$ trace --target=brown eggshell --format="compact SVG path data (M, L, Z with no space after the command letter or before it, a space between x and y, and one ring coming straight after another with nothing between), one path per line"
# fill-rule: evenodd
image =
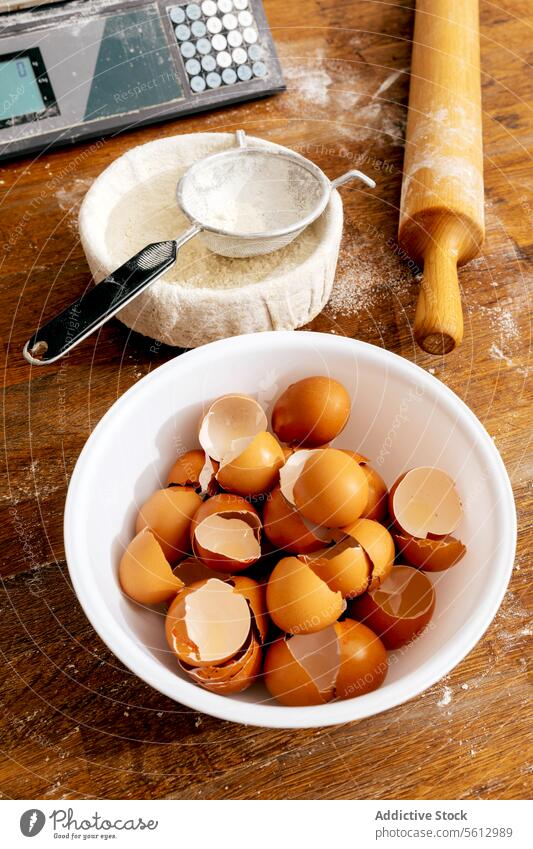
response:
M274 436L267 432L262 432L256 435L244 451L228 464L221 465L216 476L217 481L222 488L242 496L252 496L268 492L279 480L279 470L286 460L282 449Z
M175 576L182 581L184 585L188 586L214 577L219 577L223 579L227 578L227 573L218 573L208 567L195 557L188 557L177 564L172 571Z
M160 545L152 532L148 529L142 529L127 546L119 565L119 579L123 592L134 600L143 604L157 604L172 599L183 586L183 582L178 577L174 575Z
M408 643L425 628L432 617L435 605L435 595L432 585L426 576L417 569L403 565L396 565L389 576L378 589L371 593L366 593L353 601L350 606L350 615L363 622L379 635L387 649L394 650Z
M308 565L295 557L288 557L281 560L271 573L267 586L266 600L269 613L272 620L280 629L288 633L312 633L320 630L335 621L343 612L345 605L340 592L332 592L326 583L318 577Z
M362 547L371 560L373 567L369 590L376 589L392 571L395 555L394 541L388 530L375 521L367 519L360 519L343 529L346 533L355 539Z
M397 479L389 493L389 512L396 528L400 534L417 538L441 538L451 535L458 525L462 516L462 506L453 481L449 475L440 469L432 467L417 467L406 472Z
M303 667L299 664L290 651L286 639L282 637L272 643L266 651L263 670L264 682L271 695L281 704L288 706L305 706L325 704L332 697L325 693L321 693L313 680Z
M177 459L167 475L167 486L187 486L191 487L197 491L201 491L200 476L205 464L205 453L200 449L194 449L183 454ZM216 491L216 483L213 477L208 487L209 493L213 495ZM213 466L214 474L218 469L218 463L211 461Z
M169 608L165 622L165 631L168 644L181 662L193 667L203 667L220 666L238 654L249 637L252 613L239 598L239 603L243 609L236 610L234 618L228 617L224 618L224 611L221 607L223 599L218 603L214 620L205 617L203 607L200 612L203 623L213 621L215 627L222 624L224 628L234 623L238 639L234 646L215 658L202 657L199 649L200 641L196 644L191 637L187 624L187 600L197 592L218 584L218 588L226 590L230 587L235 591L231 582L209 579L194 584L179 591ZM231 607L232 613L237 600L230 596ZM217 593L216 598L220 595L226 596L225 590L222 594ZM243 617L244 610L246 614L246 622ZM224 587L219 586L224 583Z
M466 552L466 547L458 540L451 536L438 539L419 539L399 534L393 534L400 553L408 563L417 568L429 572L438 572L447 570L460 561Z
M315 524L328 527L343 527L356 520L365 508L368 500L368 485L366 476L359 465L350 457L342 451L334 449L324 449L314 453L306 462L293 488L295 504L302 516Z
M330 442L343 430L349 418L351 403L349 395L343 385L337 381L325 376L312 376L290 385L277 400L274 406L272 416L272 428L279 439L283 442L309 447L318 447Z
M359 595L367 589L371 578L372 566L370 559L361 546L353 544L353 539L346 539L333 546L322 550L310 556L301 555L300 559L307 563L316 575L326 582L332 591L341 593L344 599L348 599Z
M199 431L199 441L201 446L212 459L221 462L225 460L233 459L244 450L244 444L251 442L254 437L262 431L266 431L268 422L263 409L257 400L248 395L238 394L229 394L218 398L210 404L205 414L201 417Z
M136 522L136 532L139 533L143 528L148 527L152 530L169 562L174 563L181 559L190 552L190 545L189 536L192 518L202 503L200 496L192 488L182 486L158 490L141 506Z
M230 577L229 582L233 584L235 591L242 594L248 601L257 627L258 635L262 643L265 643L269 625L268 615L266 607L266 586L246 576L240 575Z
M243 498L235 494L221 493L205 501L194 515L191 525L191 539L193 551L196 557L213 570L229 574L242 571L250 566L260 558L260 547L253 557L243 560L239 560L219 552L210 551L200 544L197 538L197 528L207 518L214 515L221 515L227 518L238 518L245 522L251 527L258 542L260 542L261 521L257 512L253 506Z
M367 504L361 515L361 518L366 518L381 522L387 514L388 506L388 492L386 484L377 471L370 465L368 460L365 456L353 451L346 449L340 449L345 453L352 457L361 467L367 478L369 489Z
M387 652L381 639L367 626L350 618L343 621L335 623L334 627L338 637L340 661L336 682L336 697L341 700L363 695L376 689L384 682L388 669Z
M189 667L184 663L180 663L181 668L198 684L209 691L226 695L236 694L245 690L258 680L261 671L262 657L261 647L255 638L251 637L248 647L237 657L230 660L220 666L212 666L199 668Z
M263 513L263 524L265 535L275 547L296 554L306 554L321 549L324 545L303 522L297 510L290 505L281 492L280 487L276 486L265 503Z

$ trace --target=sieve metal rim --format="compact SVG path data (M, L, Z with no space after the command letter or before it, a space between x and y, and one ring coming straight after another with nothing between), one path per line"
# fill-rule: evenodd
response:
M329 201L332 185L330 180L316 164L296 152L258 147L236 147L210 155L199 160L189 167L179 180L176 189L176 198L178 205L183 213L191 223L210 233L226 237L245 240L268 240L297 233L304 229L316 220L324 211ZM276 157L295 162L313 175L322 186L322 197L313 210L290 226L274 230L243 233L210 226L190 215L183 201L184 188L186 181L207 164L219 159L256 155Z

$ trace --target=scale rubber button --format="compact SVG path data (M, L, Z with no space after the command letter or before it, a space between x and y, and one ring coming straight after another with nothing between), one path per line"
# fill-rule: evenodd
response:
M237 75L241 81L249 81L252 77L252 68L248 65L240 65L237 70Z
M221 32L222 28L222 23L218 17L210 17L207 21L206 25L208 31L212 34L216 34Z
M223 82L227 85L234 85L237 81L237 75L233 68L225 68L222 73L222 78Z
M224 35L220 34L217 34L212 37L211 42L213 49L218 52L225 50L227 46L227 41Z
M230 46L234 48L238 47L242 45L243 39L241 33L237 30L233 30L229 32L228 31L227 40Z
M230 55L227 51L223 51L218 53L216 59L217 57L217 64L222 68L226 68L230 67L232 63L232 59Z
M266 76L267 72L267 68L264 62L260 61L256 61L253 65L253 72L256 77L262 77Z
M193 43L188 41L184 41L180 46L180 51L182 55L185 59L189 59L194 57L196 51Z
M253 22L253 18L252 14L248 11L242 11L238 13L238 18L239 24L243 27L248 27L252 26Z
M209 54L204 56L201 61L202 68L207 72L215 71L216 67L216 61L213 55Z
M203 14L207 17L211 17L217 14L217 6L215 0L203 0L201 7Z
M176 24L182 24L185 20L185 14L183 10L180 6L175 6L170 9L169 14L171 21Z
M208 54L211 50L211 43L208 38L200 38L196 43L196 49L200 55L204 55Z
M191 29L192 33L196 38L200 38L205 36L207 32L206 26L203 22L198 20L199 21L194 21L191 25Z
M190 31L189 27L185 24L181 24L175 27L175 34L178 40L183 41L187 41L190 37Z
M262 57L262 47L258 44L253 44L248 47L248 54L253 63L258 60Z
M231 12L233 8L233 4L232 0L218 0L217 4L219 9L222 14L226 13Z
M257 41L258 37L257 31L252 27L246 27L243 32L243 37L245 41L249 44L253 44Z
M206 80L208 87L213 89L218 88L221 84L222 80L220 75L216 72L212 72L207 75Z
M242 47L238 47L233 50L232 55L233 60L236 65L242 65L246 62L248 58L247 53Z
M236 29L238 25L238 21L235 15L231 14L225 14L222 19L223 26L228 30Z
M194 76L190 81L190 87L195 93L199 93L205 90L206 86L205 80L200 76Z
M198 20L201 16L202 13L199 5L195 3L187 4L186 11L186 15L189 20L194 21Z
M233 4L235 9L239 11L246 9L248 6L248 0L233 0Z
M185 63L185 67L188 74L192 77L200 74L201 70L201 66L199 61L195 58L191 58Z

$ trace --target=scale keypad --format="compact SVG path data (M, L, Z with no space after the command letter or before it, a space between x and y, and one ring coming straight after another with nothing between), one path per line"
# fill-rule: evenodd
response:
M196 2L179 3L167 9L185 67L191 91L196 94L257 79L263 79L268 76L268 53L263 47L249 0L200 0Z

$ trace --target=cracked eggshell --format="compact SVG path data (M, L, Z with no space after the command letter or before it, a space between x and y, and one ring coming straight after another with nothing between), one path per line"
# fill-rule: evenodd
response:
M316 633L279 638L270 645L266 652L263 671L265 684L269 692L279 703L289 706L307 706L324 704L332 700L335 693L335 684L339 661L337 635L332 625Z
M258 635L262 643L264 643L268 634L269 621L266 606L266 586L246 576L238 575L228 579L233 586L236 592L244 596L250 606L257 629Z
M200 449L193 449L179 456L170 470L167 477L167 486L190 486L198 492L202 490L201 479L202 472L205 468L206 460L204 451ZM213 460L213 476L206 489L210 494L214 494L217 488L214 482L214 475L218 469L218 463Z
M328 584L330 589L335 592L340 592L345 599L349 599L359 595L367 589L371 578L372 566L370 559L361 546L352 537L345 537L331 547L327 548L308 556L303 555L299 558L307 563L316 575Z
M367 478L369 491L367 504L360 518L367 518L381 522L387 514L388 508L388 489L383 479L375 469L369 465L368 458L357 452L346 449L341 449L345 453L353 458L361 467Z
M167 601L175 596L178 591L184 586L180 578L174 575L160 545L152 531L146 528L138 533L126 548L119 564L119 582L124 593L134 600L142 604L156 604Z
M191 525L191 541L194 555L207 566L217 571L229 574L242 571L257 561L261 555L260 541L261 521L257 512L244 498L233 494L221 493L204 502L194 516Z
M149 526L160 544L165 556L171 563L175 563L190 552L189 536L192 518L202 503L200 496L191 487L178 487L157 490L142 506L139 511L136 522L136 533Z
M279 473L281 491L284 497L291 506L295 507L294 490L294 486L300 475L308 459L317 454L320 449L296 449L291 455L287 457L285 463Z
M357 541L369 557L372 564L372 572L369 590L374 590L381 584L390 573L393 567L395 555L394 541L388 530L377 522L367 519L359 519L343 529L345 533Z
M232 460L222 463L216 476L216 480L223 489L244 496L253 496L269 492L279 480L279 469L285 464L285 456L281 447L273 435L265 431L257 434L240 454Z
M263 511L263 526L265 535L274 546L294 554L306 554L323 548L323 543L303 521L298 512L287 500L282 493L280 486L276 486L265 503Z
M389 511L395 525L401 534L423 539L429 536L436 538L452 535L462 519L462 506L453 481L444 471L431 467L419 467L405 473L397 479L389 493Z
M399 648L409 642L425 628L433 615L435 604L435 592L429 579L417 569L404 565L396 565L384 583L374 591L365 594L354 600L350 606L350 615L366 624L379 635L387 649L393 650Z
M295 506L304 518L318 525L337 528L343 527L356 520L364 510L368 500L368 485L366 476L359 465L343 451L328 448L316 451L305 463L293 486Z
M267 608L273 622L282 630L291 634L316 632L326 627L337 619L345 608L345 603L340 592L333 592L324 581L315 574L308 564L295 557L282 558L273 570L268 581L266 593Z
M262 650L257 640L251 636L247 647L236 657L219 666L197 667L189 667L180 661L180 667L200 686L209 691L226 695L236 694L245 690L258 680L261 674L262 656Z
M228 574L215 571L207 566L195 557L191 556L179 562L173 569L173 573L184 585L188 586L207 579L216 577L226 579Z
M165 626L167 641L171 649L181 662L194 667L208 667L221 665L237 655L249 640L252 618L249 603L242 593L235 592L234 587L231 583L219 579L211 578L181 590L170 606L166 617Z
M272 413L272 427L275 433L282 442L313 448L329 443L344 429L349 417L351 404L350 397L342 384L335 380L326 376L312 376L291 384L276 401Z
M339 667L335 687L337 699L343 700L366 694L380 687L386 677L388 669L387 652L381 639L366 625L348 618L340 622L335 623L334 628L338 638L339 648Z
M249 395L231 394L216 399L209 407L201 421L199 432L199 443L209 457L221 463L227 463L239 456L250 443L257 434L267 430L267 418L261 405Z
M458 563L466 552L466 547L456 538L449 536L438 539L419 539L400 534L393 534L399 552L410 565L427 572L437 572L444 571Z

